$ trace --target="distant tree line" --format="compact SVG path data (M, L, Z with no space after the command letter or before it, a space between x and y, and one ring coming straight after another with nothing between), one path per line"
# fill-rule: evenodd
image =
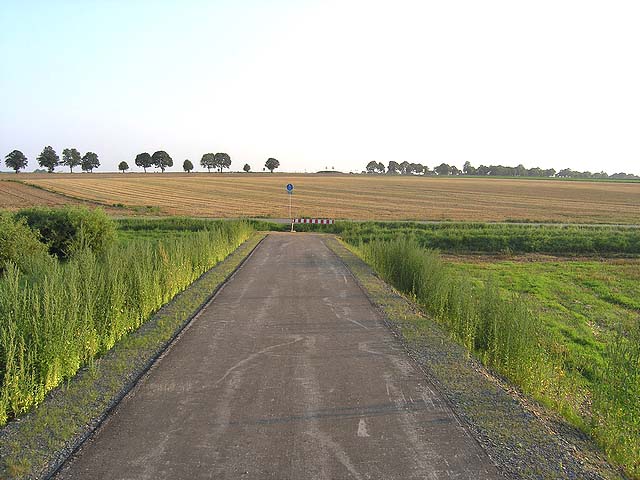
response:
M83 156L76 148L64 148L61 160L56 151L50 146L46 146L37 158L38 164L44 169L49 172L53 172L57 166L68 166L72 173L74 167L80 166L83 171L90 172L99 167L100 163L97 154L93 152L86 152ZM17 173L27 167L28 161L27 157L20 150L14 150L5 156L5 165L13 170Z
M371 174L412 175L451 176L458 175L479 176L522 177L559 178L598 179L640 179L638 176L622 172L610 175L603 171L596 173L587 171L581 172L566 168L559 171L552 169L543 169L536 167L528 169L521 164L515 167L496 165L474 167L468 160L461 170L454 166L445 163L435 166L432 171L428 166L418 163L410 163L406 161L399 163L391 160L387 166L380 162L370 161L366 167L366 173Z
M79 166L84 172L91 172L100 166L100 162L96 153L88 152L83 155L75 148L65 148L62 153L62 160L51 146L46 146L37 158L38 163L46 172L53 173L58 166L68 166L72 174L73 168ZM146 174L148 168L159 168L164 174L164 170L173 166L173 159L166 151L160 150L151 154L144 152L137 154L134 160L135 165L143 169ZM208 170L215 169L221 172L225 169L229 169L231 165L231 157L226 153L205 153L200 161L200 165ZM5 165L17 173L26 168L28 164L28 158L20 150L14 150L5 156ZM264 167L272 173L280 164L276 158L268 158ZM194 164L187 158L183 163L183 170L189 174L194 168ZM121 161L118 165L118 169L124 174L129 169L129 164L125 161ZM243 170L248 173L251 169L250 164L245 164Z

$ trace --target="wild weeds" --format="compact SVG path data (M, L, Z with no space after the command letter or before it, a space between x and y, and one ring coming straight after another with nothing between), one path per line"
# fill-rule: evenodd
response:
M138 328L157 310L206 271L227 256L251 235L252 228L243 221L213 225L213 229L194 232L187 236L173 237L155 242L135 240L111 246L101 253L95 253L87 249L78 251L66 263L43 255L22 269L9 262L0 280L0 425L42 401L47 392L75 374L80 367L110 349L119 339Z

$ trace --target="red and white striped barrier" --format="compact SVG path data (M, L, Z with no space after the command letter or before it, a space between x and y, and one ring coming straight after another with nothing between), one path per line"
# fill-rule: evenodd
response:
M335 221L332 219L327 219L305 218L296 218L292 220L294 224L334 224Z

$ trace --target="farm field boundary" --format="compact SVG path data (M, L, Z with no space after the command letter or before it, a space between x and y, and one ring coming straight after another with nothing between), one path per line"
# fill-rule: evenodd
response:
M480 443L509 478L581 478L594 479L625 478L605 460L602 452L579 431L554 414L550 413L535 402L527 400L505 382L491 374L460 345L456 343L437 323L420 312L416 306L380 279L366 263L349 250L347 246L333 237L327 237L325 244L344 262L373 303L383 312L389 327L401 340L408 352L438 389L443 393L460 419L474 432Z
M120 341L91 367L83 369L65 385L51 392L40 406L4 427L0 432L0 478L49 478L69 456L90 436L106 417L111 409L117 404L180 334L241 266L266 235L255 233L223 261L208 271L162 308L138 330Z

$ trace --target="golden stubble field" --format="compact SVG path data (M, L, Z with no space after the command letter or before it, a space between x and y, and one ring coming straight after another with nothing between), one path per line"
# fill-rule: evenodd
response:
M4 181L15 178L10 174L0 175L0 207L11 208L33 204L56 204L83 200L111 207L117 203L130 207L154 207L158 213L213 217L259 217L288 218L288 200L285 184L294 183L293 215L342 219L495 221L518 220L599 223L640 223L640 183L586 182L516 179L411 177L389 176L294 174L235 174L179 173L113 174L23 174L16 179L47 190L26 187ZM10 189L19 190L19 201L7 193Z

